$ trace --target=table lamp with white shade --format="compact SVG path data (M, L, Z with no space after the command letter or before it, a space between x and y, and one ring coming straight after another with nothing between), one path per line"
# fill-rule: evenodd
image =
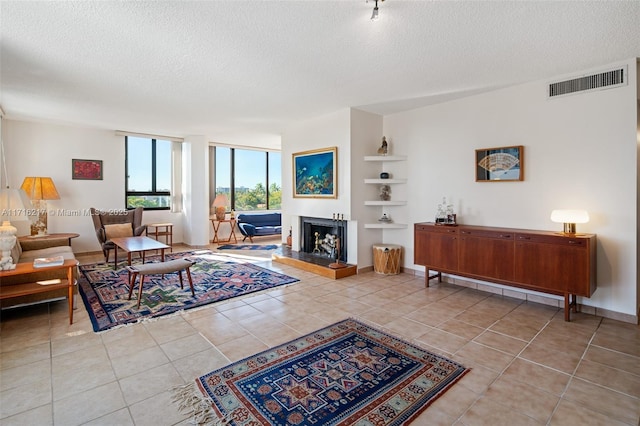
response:
M553 210L550 217L553 222L565 224L563 230L564 234L576 234L576 223L587 223L589 220L589 216L587 211L578 209L560 209L556 210Z
M226 215L227 206L229 203L228 199L226 195L220 192L215 198L212 204L215 214L217 220L224 220Z

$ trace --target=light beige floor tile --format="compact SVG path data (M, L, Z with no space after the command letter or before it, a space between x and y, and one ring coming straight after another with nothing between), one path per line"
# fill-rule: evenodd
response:
M49 359L43 359L45 360L38 361L28 364L8 369L0 370L0 391L3 391L24 386L32 383L39 382L45 377L51 377L51 363Z
M162 344L174 340L180 339L198 333L182 316L173 316L173 317L160 320L143 323L149 333L158 344Z
M442 331L438 329L433 329L428 332L418 337L417 336L417 341L425 343L432 347L434 347L447 352L448 353L454 353L468 343L468 340L447 332Z
M592 342L593 345L618 351L619 352L636 357L640 357L640 339L630 339L624 335L618 336L608 333L596 333L596 334Z
M102 333L93 333L84 305L74 312L75 323L69 327L65 300L4 312L0 322L0 380L7 378L14 388L0 393L2 424L51 424L62 425L83 423L100 425L123 424L189 424L169 399L167 382L180 384L244 358L349 317L358 318L470 367L471 371L416 418L411 425L484 424L543 424L543 416L551 416L550 424L601 424L604 419L614 426L622 418L632 426L638 426L637 376L639 367L640 327L583 313L572 315L572 322L565 323L561 309L445 283L434 283L424 288L424 278L406 274L386 276L369 272L334 281L283 265L271 266L270 260L255 258L249 260L301 279L299 283L238 299ZM40 362L51 364L50 371L34 370L17 368ZM549 406L565 391L564 395L550 412ZM151 378L151 387L139 385L147 378ZM569 379L574 371L581 378ZM42 422L29 420L42 416ZM516 359L516 354L530 342Z
M473 342L469 342L458 351L456 353L457 356L471 359L476 363L490 369L500 372L506 368L513 359L515 357L496 350Z
M51 356L50 343L43 343L41 344L22 349L2 353L0 357L0 370L12 368L42 360L49 359Z
M506 317L499 320L489 328L492 331L525 341L531 341L540 331L544 325L544 323L540 324L523 323L523 322L514 317Z
M105 348L103 344L99 343L87 347L78 351L65 353L51 358L52 374L57 375L64 374L71 371L81 369L88 369L94 367L99 367L102 365L109 364L110 361Z
M139 350L133 354L111 358L111 363L115 374L117 378L121 379L158 366L166 364L170 361L162 349L157 346Z
M511 380L507 378L501 377L493 383L485 394L492 401L498 401L516 411L534 419L542 423L546 423L551 416L559 400L559 397L550 393L544 392L534 387L524 383Z
M475 402L479 397L479 395L463 386L458 386L454 384L454 386L450 388L434 402L431 405L429 409L433 408L440 411L450 419L456 419L463 415Z
M486 331L473 340L475 342L509 354L518 355L528 342L490 331Z
M157 346L156 342L147 331L142 324L135 324L130 326L121 328L101 335L108 352L109 356L113 358L130 355L134 354L139 351L147 348ZM117 333L110 337L110 333Z
M628 426L628 424L618 421L606 415L590 410L588 406L580 405L562 398L549 423L550 426L573 426L577 425L584 426Z
M584 359L628 372L637 376L640 376L640 358L615 351L596 346L590 346L585 355Z
M400 337L407 340L411 340L430 332L433 331L433 328L415 321L404 318L399 318L386 324L385 328L389 331L394 333Z
M212 349L194 354L181 359L173 363L174 367L185 382L189 382L194 379L212 371L221 368L230 363L230 360L216 348L212 348Z
M130 406L130 412L136 426L145 426L172 425L184 420L186 420L186 416L179 413L174 402L172 400L172 395L169 390L160 394L137 403Z
M170 341L161 345L161 349L164 351L168 358L172 361L185 357L192 354L210 349L212 347L211 343L199 334L193 334L182 338Z
M146 399L162 393L174 387L185 384L185 382L171 363L153 368L132 376L119 380L120 387L126 402L129 406Z
M502 377L530 385L558 396L562 394L566 388L571 376L561 372L520 358L516 358L503 373Z
M564 399L586 406L593 410L619 421L635 425L640 420L640 400L600 386L585 381L581 379L574 378L571 381L567 390L563 396Z
M91 390L99 386L115 382L116 378L114 372L109 363L72 370L68 370L57 374L52 375L52 384L54 395L54 402L81 393Z
M577 370L575 376L602 386L625 394L640 399L640 376L635 375L622 370L617 369L586 360L582 360L579 365Z
M4 426L29 426L33 425L42 426L53 425L53 419L52 404L47 404L21 413L10 417L1 419L0 423Z
M522 426L532 426L545 424L523 414L519 413L508 407L495 402L486 397L482 397L462 416L461 421L466 426L511 426L515 425Z
M417 426L421 425L436 426L448 426L454 424L456 419L449 416L437 408L432 406L429 406L413 420L411 424Z
M554 351L541 344L532 344L527 347L524 350L518 357L561 371L572 375L580 360L580 355L574 355L563 352Z
M467 341L471 340L477 336L484 332L484 328L473 326L454 319L452 319L447 321L440 324L437 328L449 333L459 336Z
M91 421L84 424L87 426L134 426L134 424L130 414L128 408L124 408Z
M270 347L263 342L252 335L247 335L240 338L216 346L218 350L220 350L225 357L232 361L236 361L269 348Z
M69 426L82 424L118 410L123 409L126 405L118 384L116 381L68 397L54 402L53 406L54 418L54 424Z
M37 381L28 384L12 388L8 390L0 392L0 420L44 405L51 404L52 400L51 382L51 378L49 375Z

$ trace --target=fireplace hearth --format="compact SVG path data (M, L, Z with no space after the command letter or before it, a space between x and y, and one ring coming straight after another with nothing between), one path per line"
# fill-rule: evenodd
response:
M331 259L335 259L339 256L339 260L346 263L347 257L347 221L336 218L331 219L311 217L300 217L300 223L301 237L300 244L300 251L306 253L308 256Z

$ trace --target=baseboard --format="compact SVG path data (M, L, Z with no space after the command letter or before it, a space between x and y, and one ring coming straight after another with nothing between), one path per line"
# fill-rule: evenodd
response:
M446 274L442 274L442 281L451 284L463 287L470 288L485 292L547 305L559 308L564 309L564 297L520 289L513 287L507 287L497 284L481 282ZM632 324L639 324L640 315L636 315L628 314L583 304L578 304L580 312ZM412 270L415 276L425 277L425 272L417 270ZM405 273L408 273L409 269L405 269Z

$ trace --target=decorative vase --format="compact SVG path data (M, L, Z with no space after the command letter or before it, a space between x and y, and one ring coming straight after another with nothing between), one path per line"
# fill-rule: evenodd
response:
M290 227L289 233L286 239L286 242L287 246L291 247L292 245L292 230Z
M11 251L17 240L16 236L17 230L9 221L4 221L0 227L0 250L2 253L0 261L0 269L5 270L10 270L15 269L16 266L13 262L11 255Z
M389 173L385 172L381 172L383 173L380 173L380 179L388 179L390 177Z

